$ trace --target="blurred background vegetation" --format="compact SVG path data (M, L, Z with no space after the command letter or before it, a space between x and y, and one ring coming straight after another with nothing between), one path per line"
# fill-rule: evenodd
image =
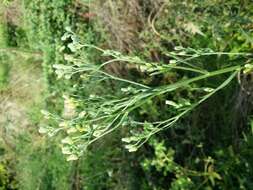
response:
M80 113L87 108L94 107L96 102L88 101L87 97L94 95L101 97L122 97L121 91L130 86L119 81L109 80L99 82L100 76L90 77L79 73L59 79L55 70L54 65L71 65L73 60L66 59L66 55L72 55L77 61L81 59L90 64L99 65L111 59L102 55L92 47L77 50L70 46L73 36L66 36L66 31L76 35L79 41L106 50L114 50L130 57L137 57L148 62L159 64L169 64L172 58L167 54L179 46L197 49L211 49L216 52L239 53L253 53L253 5L251 0L202 0L56 0L5 0L0 2L0 190L124 190L227 190L253 190L253 163L252 76L251 72L239 73L229 85L210 98L176 123L173 127L154 135L137 152L127 152L121 139L131 134L133 127L124 125L92 144L78 160L74 157L67 157L74 162L67 162L62 141L71 131L65 132L49 138L39 133L39 129L48 126L57 129L62 123L44 117L40 110L45 110L69 121L66 117L69 113L66 107L73 102ZM164 94L145 102L132 113L131 118L142 122L165 120L175 112L174 108L164 104L169 99L183 103L197 100L203 94L195 94L194 89L209 86L214 88L228 77L222 75L210 80L206 79L198 83L176 91L168 95ZM157 87L193 77L193 73L175 70L152 76L119 60L116 64L107 66L104 70L111 75L137 82L153 87ZM200 60L201 67L213 71L230 66L252 64L252 55L246 58L227 55L206 56ZM74 124L82 132L83 119ZM136 128L139 132L145 129Z

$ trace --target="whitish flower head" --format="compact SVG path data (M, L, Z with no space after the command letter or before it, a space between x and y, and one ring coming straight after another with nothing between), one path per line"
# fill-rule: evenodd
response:
M63 144L71 144L69 145L73 144L73 142L71 138L69 137L67 137L61 140L62 145Z
M78 156L74 154L71 155L67 157L67 161L73 161L78 160Z

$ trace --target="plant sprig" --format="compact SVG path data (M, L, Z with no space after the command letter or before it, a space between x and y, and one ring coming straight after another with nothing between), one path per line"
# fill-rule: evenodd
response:
M64 78L70 81L72 76L77 75L85 79L83 76L89 76L87 83L91 80L95 80L99 79L100 82L107 80L115 81L125 86L118 95L112 96L104 95L100 97L97 95L90 95L86 100L82 99L79 100L85 109L81 113L85 112L85 116L80 117L80 113L75 118L71 118L64 130L71 132L67 136L68 139L64 141L63 152L71 155L71 159L77 158L83 154L87 148L95 142L122 126L130 126L134 123L139 125L138 130L133 130L131 137L121 138L126 144L126 148L131 152L137 150L154 135L168 128L172 127L182 118L191 112L202 103L227 86L240 71L249 68L249 66L235 65L211 71L206 70L199 65L194 64L200 57L211 56L231 55L240 56L252 56L248 53L236 53L216 52L210 49L203 49L197 50L190 48L176 47L174 51L167 53L171 59L169 64L147 62L136 56L123 55L122 53L110 50L104 50L93 45L85 44L81 44L78 39L73 33L69 32L63 36L63 41L70 37L73 41L68 46L73 53L65 56L68 63L67 65L54 65L55 71L59 78ZM171 107L174 107L174 112L167 119L160 121L133 121L132 113L148 102L162 96L175 93L180 90L188 87L198 82L219 76L230 74L224 81L215 87L202 86L202 88L207 89L202 96L196 96L194 101L189 101L188 104L181 106L173 100L167 100L167 104ZM158 74L167 74L165 73L180 71L193 73L192 77L177 79L177 81L170 84L155 87L108 73L104 68L110 64L118 64L120 61L135 66L140 72L144 72L153 77ZM110 59L100 64L92 63L81 56L88 48L101 52L101 56Z

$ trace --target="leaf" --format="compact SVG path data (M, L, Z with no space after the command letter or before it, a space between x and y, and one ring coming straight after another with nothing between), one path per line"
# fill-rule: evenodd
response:
M251 127L251 131L253 135L253 121L252 119L250 123Z
M218 173L214 172L212 174L213 177L219 180L222 180L222 178Z

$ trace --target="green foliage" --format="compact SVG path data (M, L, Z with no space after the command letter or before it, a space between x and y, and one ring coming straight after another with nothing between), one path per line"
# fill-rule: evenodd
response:
M11 170L7 168L5 163L0 163L0 190L13 190L17 189L16 181L12 178L14 177L12 173L11 174Z
M7 43L6 34L6 27L4 23L0 22L0 48L6 47Z
M8 56L4 55L3 54L0 58L0 90L2 90L6 87L8 83L8 79L9 75L10 65L4 61L8 60Z
M0 189L3 190L5 189L8 181L6 180L8 180L7 173L3 165L0 165Z
M221 176L215 171L213 171L213 161L210 157L206 159L204 171L196 171L192 170L187 167L183 167L175 162L175 151L171 148L166 148L164 142L157 143L157 140L153 140L150 144L154 149L154 158L146 158L142 163L144 170L147 171L147 175L153 176L157 172L163 174L164 178L169 175L173 176L170 183L166 183L162 180L152 181L148 183L155 188L159 188L159 186L163 186L164 189L182 190L187 189L199 189L204 187L207 188L207 187L211 188L211 184L213 187L217 181L221 180ZM194 183L196 177L203 181L200 185ZM167 186L164 186L166 184Z
M11 47L27 48L27 39L25 31L22 28L11 23L6 23L6 28L7 40L6 38L7 43L6 46Z
M52 141L50 144L50 148L48 148L47 142L37 138L36 145L33 141L32 137L28 134L24 134L18 138L19 144L17 148L17 153L19 160L19 164L17 164L17 178L19 182L19 188L26 190L31 190L35 188L42 189L63 189L61 190L69 189L69 185L68 176L71 172L71 168L64 160L57 146L52 147Z

